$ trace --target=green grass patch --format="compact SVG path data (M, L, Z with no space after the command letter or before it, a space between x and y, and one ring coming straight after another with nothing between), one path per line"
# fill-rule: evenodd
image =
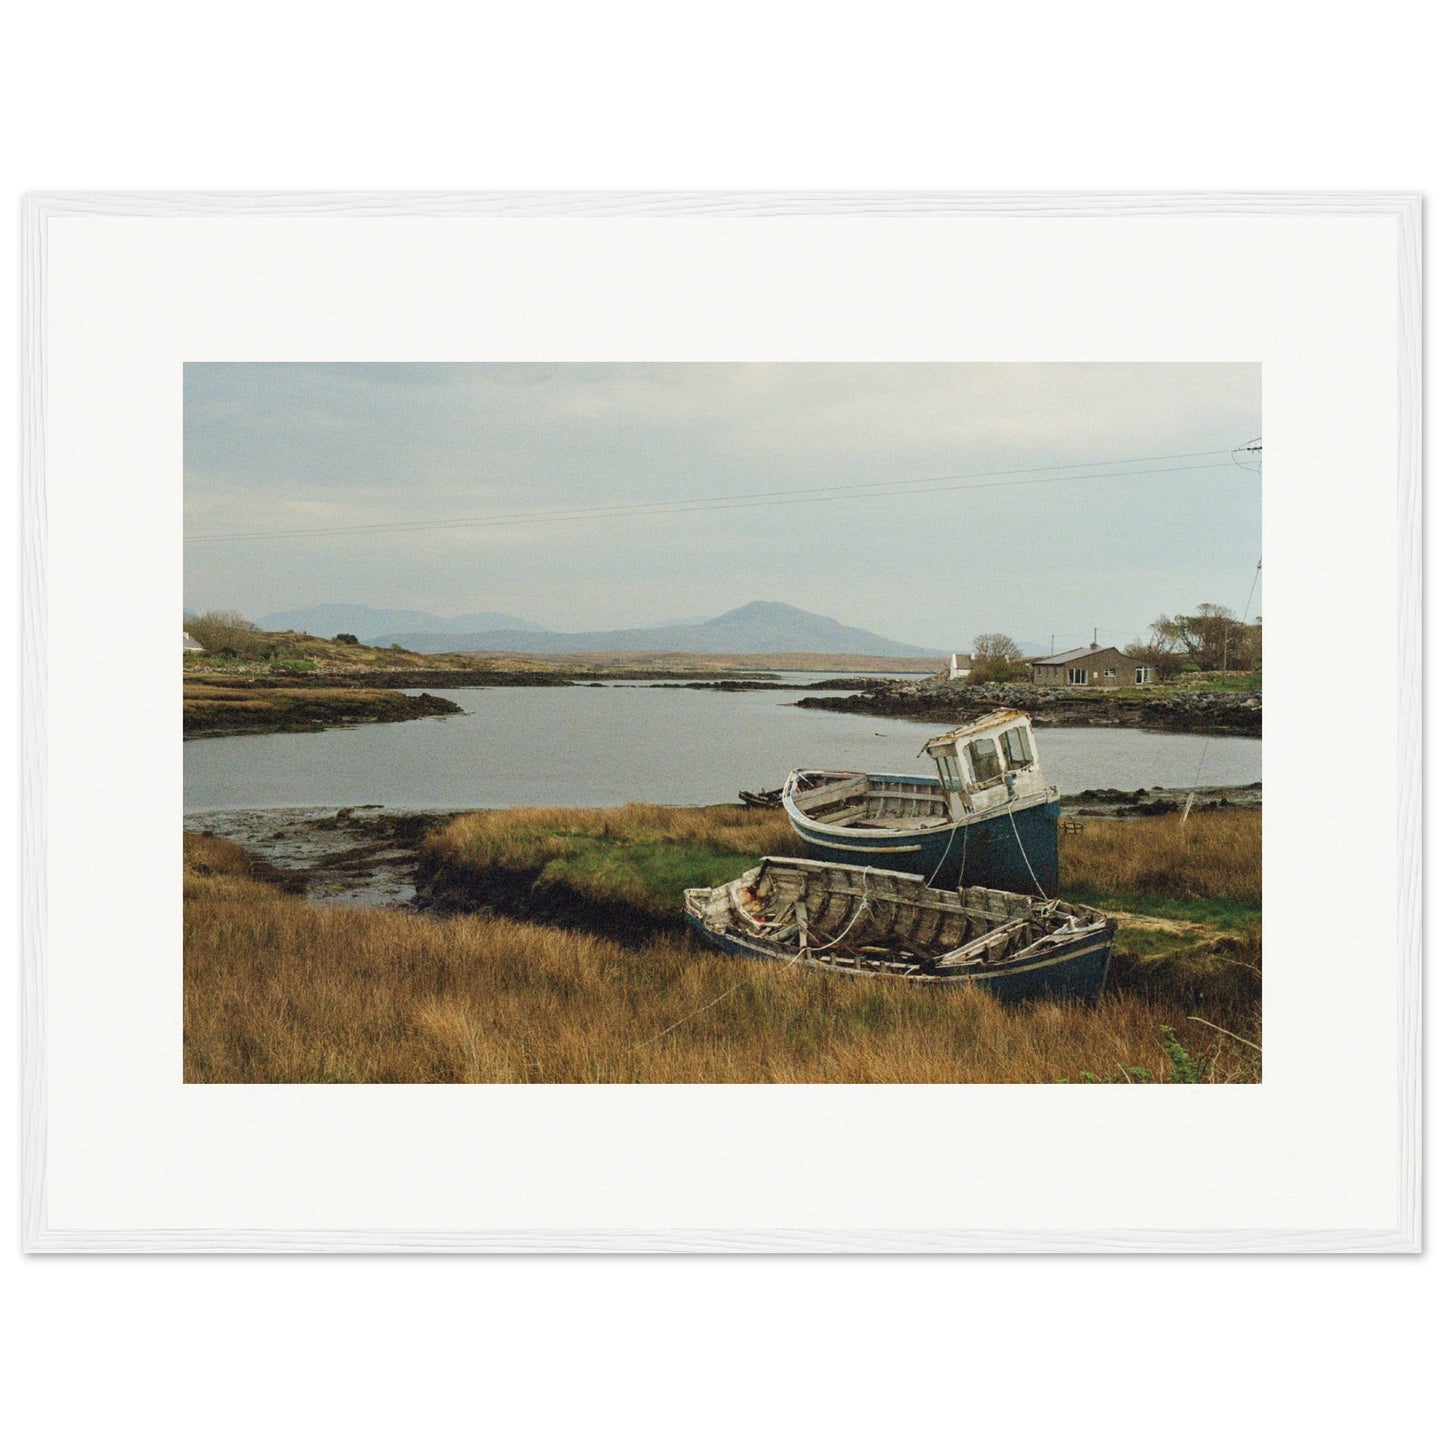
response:
M1208 925L1221 930L1234 931L1260 926L1262 918L1261 905L1222 898L1178 899L1155 894L1138 894L1096 889L1076 885L1063 890L1069 901L1086 904L1106 912L1123 912L1148 916L1164 920Z
M1107 697L1119 702L1130 703L1158 702L1204 692L1239 694L1258 693L1262 691L1262 674L1257 672L1252 674L1209 675L1205 676L1194 675L1186 682L1157 683L1144 686L1124 685L1112 688L1094 688L1084 689L1092 696Z
M1252 674L1240 674L1210 677L1206 683L1196 689L1209 691L1231 693L1256 693L1262 691L1262 673L1257 672Z
M604 902L615 901L667 918L677 917L684 888L716 885L740 875L766 854L792 852L792 834L782 813L752 811L733 805L691 808L633 804L617 808L587 809L534 808L501 810L461 816L427 839L422 853L454 874L480 873L490 869L536 874L540 883L565 888Z
M683 889L717 885L736 877L757 864L756 856L730 852L720 852L698 844L630 842L613 839L578 838L575 850L551 860L539 875L543 883L565 886L600 900L617 899L668 917L677 914Z
M1142 960L1147 960L1178 955L1186 941L1177 930L1166 930L1125 922L1119 925L1116 937L1116 948L1130 950Z

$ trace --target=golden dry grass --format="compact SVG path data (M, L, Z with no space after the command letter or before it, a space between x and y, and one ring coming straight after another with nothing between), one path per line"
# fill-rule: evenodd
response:
M1197 912L1218 917L1257 915L1262 901L1262 814L1258 811L1228 809L1196 813L1182 822L1177 815L1131 820L1083 820L1081 831L1066 833L1061 840L1061 892L1067 897L1148 913L1162 901L1204 905Z
M703 807L681 807L637 803L611 808L579 809L555 807L514 808L461 815L434 836L437 852L480 865L518 868L574 853L584 839L686 844L724 853L758 855L785 852L797 842L783 812L725 804Z
M299 704L357 705L395 696L395 692L385 689L279 685L259 686L228 684L219 680L189 681L183 687L183 704L188 714L199 705L241 713L262 713Z
M1248 1038L1258 1038L1257 961L1225 956L1144 964L1122 957L1123 971L1145 975L1141 985L1108 994L1098 1007L1044 1003L1006 1009L979 990L936 991L744 961L677 943L634 950L563 930L478 915L439 921L393 910L314 908L259 880L246 854L222 841L187 835L185 883L185 1078L191 1082L923 1083L1129 1081L1171 1077L1160 1025L1172 1025L1205 1082L1253 1082L1260 1078L1258 1053L1187 1017L1195 1013Z
M1184 819L1170 815L1134 820L1084 820L1081 832L1065 836L1066 880L1111 893L1177 897L1226 898L1243 903L1260 903L1262 888L1262 813L1256 810L1211 810Z

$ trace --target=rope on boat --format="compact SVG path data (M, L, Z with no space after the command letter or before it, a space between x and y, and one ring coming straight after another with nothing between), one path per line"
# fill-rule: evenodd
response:
M799 961L804 955L817 949L822 950L836 947L851 930L872 902L868 890L868 874L871 867L865 866L863 870L862 892L859 903L845 928L832 940L816 945L805 945L793 959L789 961L789 966Z
M629 1051L634 1051L655 1042L686 1022L707 1011L743 986L748 980L743 978L708 1002L679 1019L658 1033L632 1046ZM821 945L822 949L835 947L846 936L872 902L868 892L868 878L869 868L865 866L863 873L863 891L852 917L841 933L832 940ZM812 950L806 944L795 956L783 965L784 969L791 968Z
M1015 820L1014 813L1010 809L1008 816L1021 853L1034 885L1040 897L1046 899L1047 895L1040 884L1034 871L1027 850L1024 845Z
M952 848L954 840L959 828L963 826L963 852L960 860L959 877L958 883L960 888L964 885L964 873L966 861L967 845L967 826L965 820L958 820L950 831L949 838L939 862L927 882L926 886L931 888L947 860Z

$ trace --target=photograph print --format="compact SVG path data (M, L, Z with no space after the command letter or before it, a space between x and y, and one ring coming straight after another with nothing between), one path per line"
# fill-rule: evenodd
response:
M184 1081L195 1084L1254 1084L1263 1081L1261 368L1256 364L205 363L184 366Z

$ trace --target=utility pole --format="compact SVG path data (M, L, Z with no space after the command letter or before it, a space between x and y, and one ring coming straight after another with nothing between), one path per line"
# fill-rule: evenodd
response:
M1260 463L1260 472L1262 476L1262 436L1245 445L1235 449L1232 458L1237 466L1242 466L1244 470L1252 470L1249 466L1239 461L1238 454L1242 453L1247 457L1251 457ZM1239 620L1242 629L1248 627L1248 614L1262 569L1262 557L1257 564L1252 581L1248 600ZM1224 624L1224 640L1221 671L1228 671L1228 652L1230 637L1230 621L1226 618Z

